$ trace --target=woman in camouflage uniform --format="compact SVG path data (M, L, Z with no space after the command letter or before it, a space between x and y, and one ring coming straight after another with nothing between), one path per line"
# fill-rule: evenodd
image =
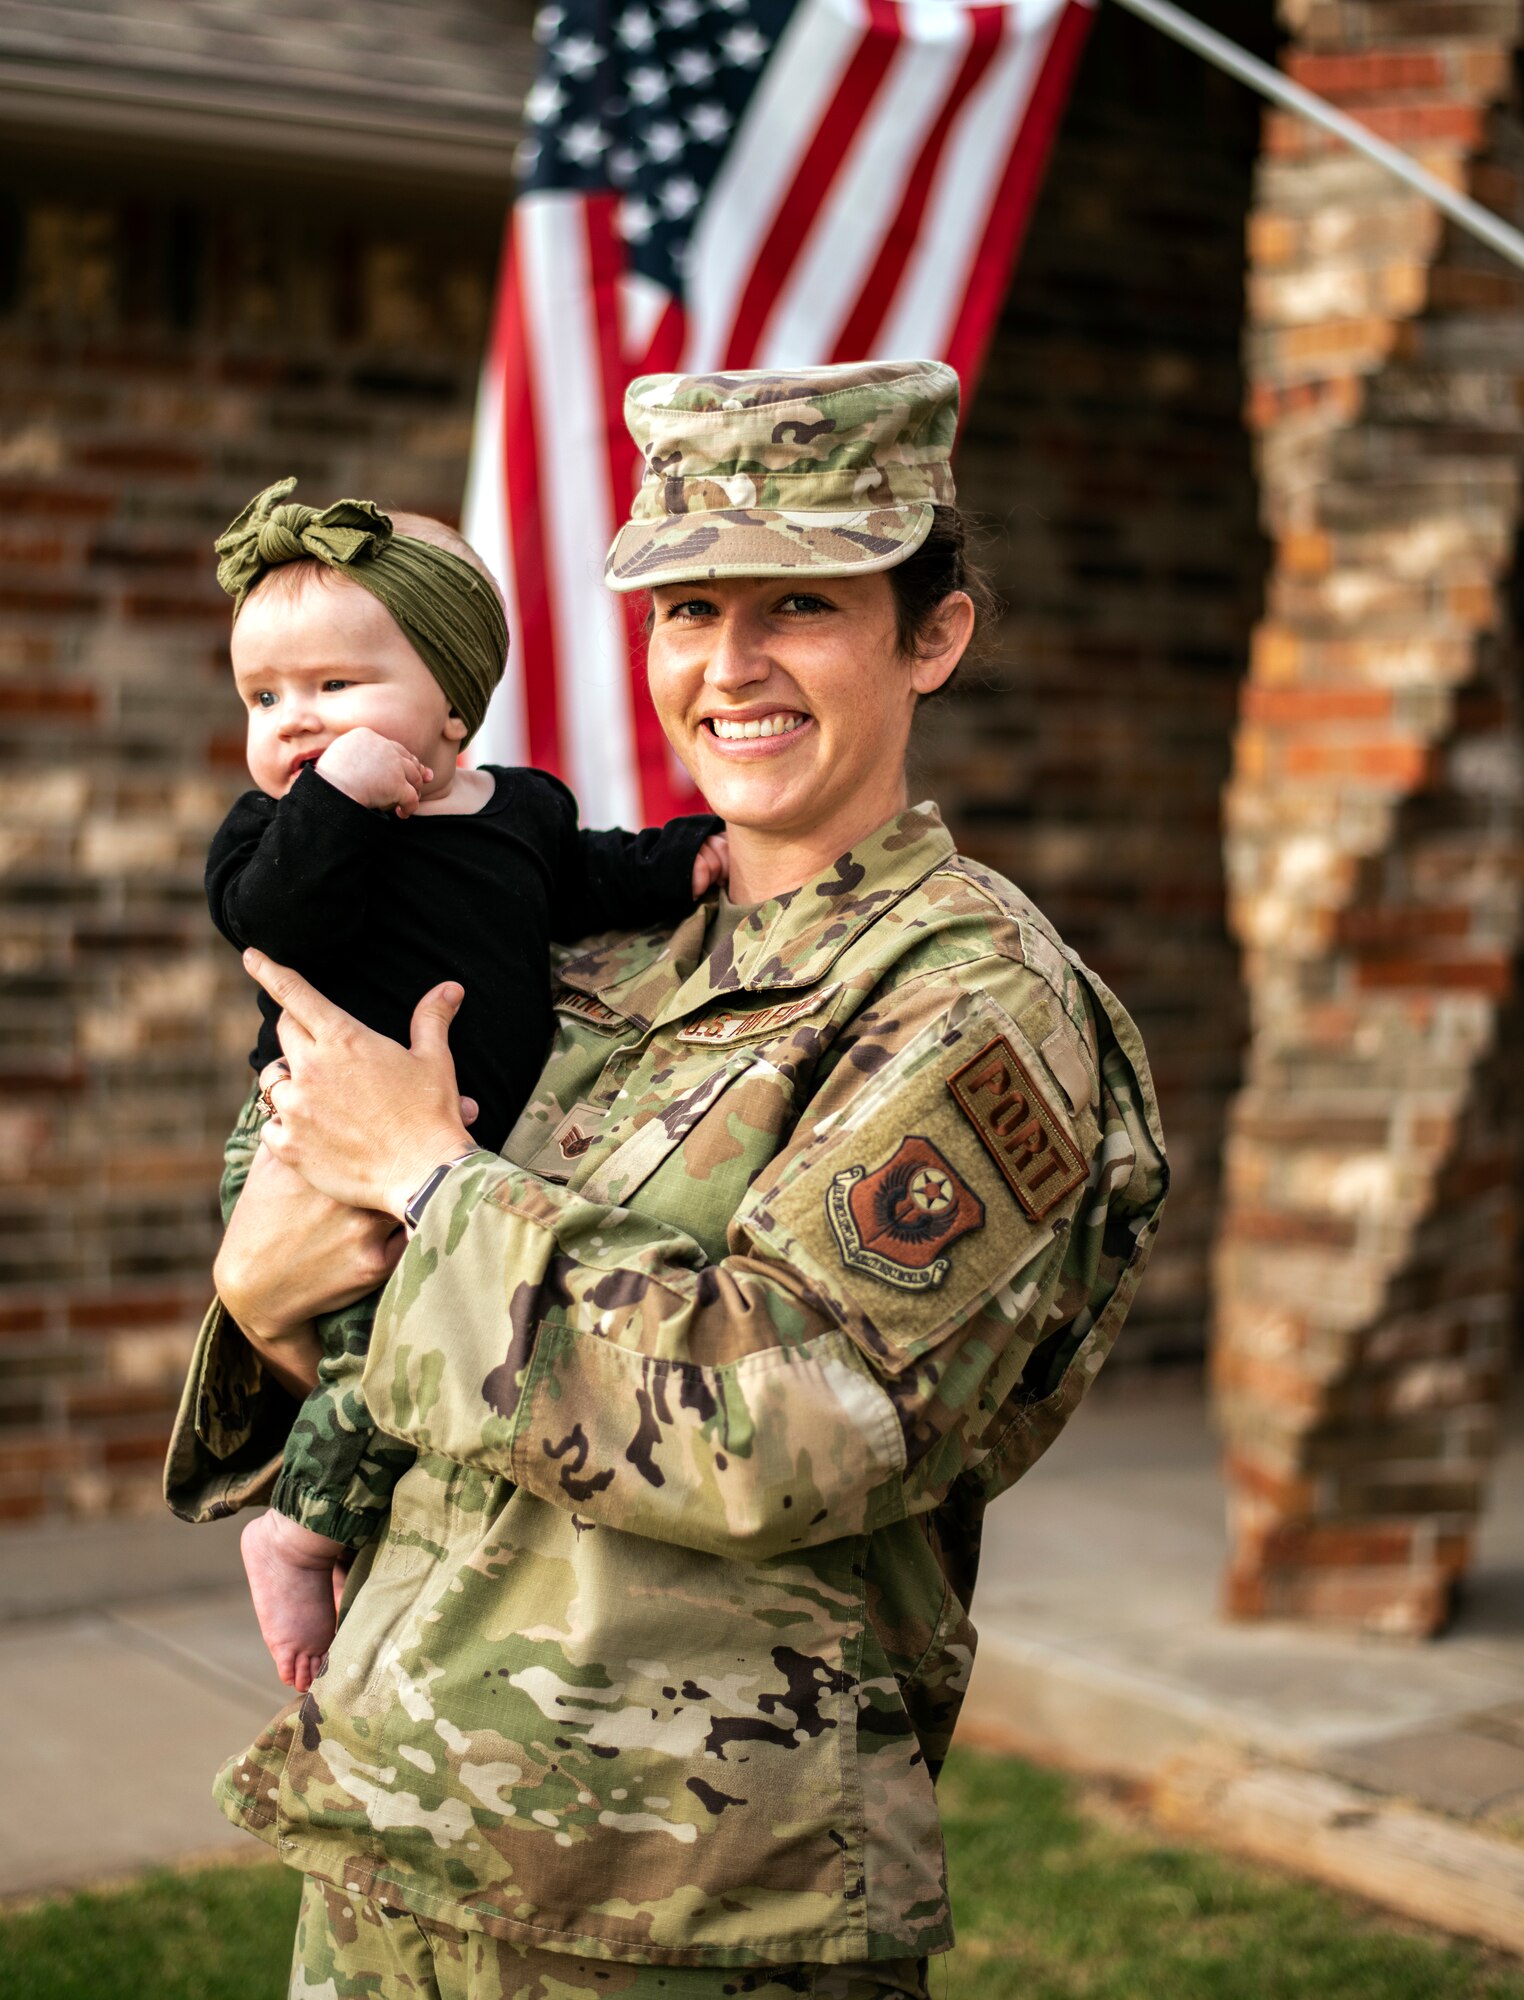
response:
M627 403L647 475L608 561L612 587L652 591L651 688L671 743L728 824L731 893L667 934L620 935L559 965L558 1032L538 1093L499 1157L474 1150L460 1118L446 1040L451 989L421 1003L411 1053L362 1030L280 966L252 966L284 1010L290 1071L267 1144L322 1192L297 1211L260 1199L256 1171L225 1246L171 1478L225 1496L276 1450L291 1409L269 1378L289 1327L373 1282L392 1217L410 1232L376 1322L364 1390L379 1426L417 1449L320 1679L218 1781L223 1808L307 1873L293 1994L362 1995L915 1996L952 1936L934 1790L973 1659L969 1611L984 1507L1051 1443L1095 1375L1134 1294L1167 1183L1152 1081L1131 1020L1013 885L957 854L932 806L909 807L903 765L915 704L949 678L973 630L949 470L957 381L936 363L637 381Z

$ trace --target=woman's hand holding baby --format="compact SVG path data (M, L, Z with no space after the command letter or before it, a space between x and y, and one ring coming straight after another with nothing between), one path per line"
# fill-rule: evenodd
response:
M328 745L314 765L319 775L359 804L375 810L394 809L399 818L408 818L419 805L424 786L432 780L434 773L400 743L362 726L347 730Z
M283 1009L279 1035L291 1074L275 1094L278 1117L263 1128L263 1144L311 1185L338 1202L401 1219L406 1202L434 1167L472 1151L448 1042L449 1026L464 996L459 985L445 984L426 994L415 1009L408 1049L369 1029L329 1001L296 972L251 949L243 954L245 967Z
M231 1216L213 1271L218 1296L278 1377L294 1394L303 1395L316 1379L317 1346L309 1337L312 1317L362 1298L385 1280L402 1252L403 1239L391 1216L357 1211L325 1197L263 1147L255 1156L245 1188Z

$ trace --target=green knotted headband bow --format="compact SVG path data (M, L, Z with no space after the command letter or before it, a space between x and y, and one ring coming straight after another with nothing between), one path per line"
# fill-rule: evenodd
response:
M467 562L446 549L394 530L391 519L370 501L343 498L321 511L289 499L296 478L285 478L256 495L216 542L218 584L234 600L235 618L249 594L271 569L293 561L315 560L358 583L383 604L427 666L472 736L479 728L506 662L508 635L502 603L490 583Z

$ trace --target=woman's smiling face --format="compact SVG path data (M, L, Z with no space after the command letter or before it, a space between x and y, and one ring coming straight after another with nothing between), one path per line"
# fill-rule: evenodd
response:
M851 577L745 578L659 585L654 590L648 669L653 700L670 742L713 809L731 825L776 840L809 842L848 829L837 852L893 815L905 803L904 762L915 701L949 675L968 636L957 613L958 639L945 656L911 658L899 649L894 593L885 574ZM969 604L959 593L948 605Z

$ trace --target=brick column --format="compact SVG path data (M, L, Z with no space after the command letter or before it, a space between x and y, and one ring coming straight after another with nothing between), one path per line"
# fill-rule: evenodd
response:
M1224 817L1231 920L1243 948L1253 1041L1230 1124L1217 1263L1215 1378L1225 1439L1234 1545L1226 1596L1232 1614L1352 1619L1385 1633L1430 1634L1445 1622L1482 1502L1515 1310L1513 1025L1524 782L1514 615L1524 384L1524 280L1378 170L1280 114L1268 118L1250 243L1249 402L1274 561L1243 700ZM1516 221L1524 212L1524 144L1513 77L1521 9L1489 0L1296 0L1285 11L1290 72Z

